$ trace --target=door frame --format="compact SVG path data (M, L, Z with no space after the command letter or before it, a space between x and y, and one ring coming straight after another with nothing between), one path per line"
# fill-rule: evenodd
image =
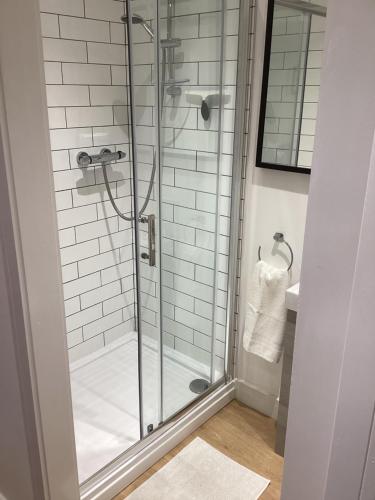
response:
M18 318L23 324L29 366L19 374L25 381L29 380L32 389L33 401L24 401L26 414L35 415L35 439L38 444L39 466L45 498L68 500L79 499L79 490L74 439L73 418L65 337L65 325L55 201L53 193L53 184L46 97L44 76L39 4L37 0L3 0L0 5L0 90L2 99L1 128L2 147L5 153L0 166L8 187L10 220L2 222L1 230L7 221L12 227L16 253L6 255L18 271L18 276L14 277L22 298L23 317ZM14 335L23 335L18 328Z

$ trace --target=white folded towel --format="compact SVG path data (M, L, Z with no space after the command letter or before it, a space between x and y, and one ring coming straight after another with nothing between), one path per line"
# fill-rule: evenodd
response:
M263 261L259 261L256 265L249 288L247 309L243 339L243 348L247 351L259 356L272 363L276 363L280 360L283 344L284 331L286 320L286 315L285 296L289 281L288 271L283 269L276 268L268 264Z

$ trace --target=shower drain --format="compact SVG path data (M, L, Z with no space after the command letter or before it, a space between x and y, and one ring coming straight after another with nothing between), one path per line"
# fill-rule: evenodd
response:
M190 383L189 387L192 392L197 394L201 394L203 393L209 388L210 384L207 380L203 379L195 379Z

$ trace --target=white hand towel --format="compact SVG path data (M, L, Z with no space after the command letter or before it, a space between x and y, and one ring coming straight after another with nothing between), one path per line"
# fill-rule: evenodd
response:
M277 363L280 359L282 353L284 332L286 320L286 315L285 296L289 280L288 270L275 268L261 260L256 264L248 292L248 300L243 339L243 346L245 350L259 356L272 363Z

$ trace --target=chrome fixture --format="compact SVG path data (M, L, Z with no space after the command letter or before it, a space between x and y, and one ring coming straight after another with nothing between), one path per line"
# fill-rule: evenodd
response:
M276 3L285 7L302 11L307 14L316 15L323 17L326 17L327 12L327 8L316 4L301 0L276 0Z
M132 23L135 24L139 24L142 26L152 39L154 39L154 32L150 25L139 15L137 14L133 14L132 19ZM123 16L122 15L121 19L126 25L128 22L128 16Z
M273 237L274 240L278 243L284 243L288 248L290 252L291 258L289 267L287 268L288 272L292 267L294 259L294 254L292 249L290 245L284 238L284 234L280 232L276 232ZM259 246L258 249L258 259L260 262L261 258L261 246Z
M174 0L168 0L167 15L167 40L172 40L172 20L174 12ZM175 59L175 46L171 45L167 50L168 58L168 66L169 80L174 80L175 78L174 57ZM181 46L181 39L180 41L179 40Z
M181 95L182 92L180 86L181 85L189 82L189 79L184 79L176 80L175 75L175 68L174 64L175 60L175 48L181 47L181 39L173 37L173 30L172 21L174 13L174 8L175 0L168 0L167 9L167 38L161 41L161 46L163 50L162 80L162 102L164 99L165 86L167 94L173 97L177 97ZM168 69L168 80L166 76L166 66Z
M154 267L156 264L156 241L155 234L156 236L155 229L155 215L153 214L148 215L148 216L140 218L140 223L148 223L148 253L143 252L140 256L144 259L148 259L149 262L149 266Z
M189 386L190 391L191 391L196 394L202 394L209 389L210 385L211 385L210 382L205 379L198 379L200 378L192 380Z
M172 35L172 22L174 6L174 0L168 0L167 13L167 38L160 40L160 45L162 52L161 86L162 92L161 101L164 102L165 87L168 95L175 97L180 96L182 92L180 86L181 85L189 82L191 79L181 79L177 80L175 77L175 70L174 66L175 56L175 49L181 46L182 41L178 38L174 38ZM134 13L132 16L132 23L141 25L153 40L155 35L151 26L146 22L142 16ZM128 24L129 16L125 15L121 17L122 22ZM168 68L168 80L167 77L167 66Z
M166 49L177 48L181 46L181 39L175 38L168 38L166 39L162 39L160 43L162 49Z
M126 157L125 153L121 151L113 152L106 148L103 148L98 155L90 155L84 151L79 152L77 156L77 163L82 168L87 168L88 166L101 165L105 184L109 199L113 208L119 217L129 222L134 220L133 216L129 217L125 215L119 210L113 197L109 183L107 172L107 168L112 161L118 160ZM147 222L147 220L142 220L142 215L145 210L146 209L150 199L156 171L156 166L155 153L153 159L153 166L148 189L144 203L138 214L138 217L141 222Z
M90 155L83 151L79 152L77 156L77 164L81 167L86 167L99 164L105 163L109 163L126 157L126 153L121 151L117 151L112 153L109 149L104 148L98 155Z

